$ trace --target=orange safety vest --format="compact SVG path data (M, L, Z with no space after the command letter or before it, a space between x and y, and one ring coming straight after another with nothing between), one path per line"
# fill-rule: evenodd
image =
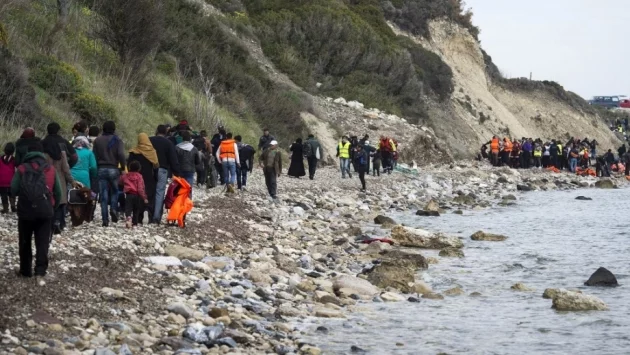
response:
M510 140L506 140L508 141L505 141L504 151L509 152L511 152L513 148L513 145L511 141Z
M192 189L189 183L184 179L179 177L173 176L173 182L179 184L180 186L179 190L177 191L177 195L170 209L167 218L167 222L176 221L180 227L184 228L185 224L184 221L185 215L191 211L193 207L193 203L189 196Z
M236 153L234 147L235 142L233 139L229 139L221 142L220 147L220 156L221 160L229 158L233 158L234 160L236 157Z
M498 153L499 151L499 139L497 138L493 138L491 142L491 150L494 154L495 152Z

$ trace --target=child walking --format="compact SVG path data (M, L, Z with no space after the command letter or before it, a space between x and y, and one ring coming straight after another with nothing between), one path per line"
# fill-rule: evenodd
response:
M2 209L1 213L5 214L9 212L9 205L10 203L11 212L16 212L16 201L15 197L11 195L11 183L16 170L14 154L15 152L15 147L13 143L6 143L4 150L4 154L0 159L0 194L2 205Z
M123 185L126 196L125 207L126 225L127 229L142 223L142 220L144 216L144 207L148 202L143 178L140 173L141 167L139 161L133 161L128 164L129 172L122 176Z

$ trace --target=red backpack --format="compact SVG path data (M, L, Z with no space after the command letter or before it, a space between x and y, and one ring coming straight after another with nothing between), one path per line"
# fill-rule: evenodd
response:
M388 139L384 139L382 140L381 141L379 147L380 150L385 151L391 151L392 149L392 145L391 147L390 140Z
M166 192L166 194L164 200L164 205L165 209L170 210L177 197L177 193L180 187L179 183L175 181L173 181L169 186Z

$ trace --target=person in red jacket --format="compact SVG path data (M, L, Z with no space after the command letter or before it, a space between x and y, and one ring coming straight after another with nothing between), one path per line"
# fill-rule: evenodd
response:
M144 181L142 176L140 173L141 167L139 161L131 161L128 166L129 170L127 174L122 176L122 180L126 199L125 205L126 227L128 228L142 224L142 218L144 210L144 206L149 202L146 194Z
M16 168L14 155L15 151L15 147L13 143L6 143L4 150L4 155L0 159L0 194L2 205L2 209L1 213L5 214L9 212L9 203L11 208L11 212L16 212L15 197L11 193L11 182L15 173Z

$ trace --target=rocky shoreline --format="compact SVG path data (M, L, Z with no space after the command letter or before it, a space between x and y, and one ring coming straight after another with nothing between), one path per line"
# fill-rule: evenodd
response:
M384 301L413 301L445 298L414 277L417 272L444 257L464 257L463 242L457 238L398 225L387 216L390 211L416 213L419 218L435 218L444 213L466 214L467 210L517 205L519 191L570 189L593 187L610 188L625 181L603 180L535 169L525 171L491 167L478 163L461 163L448 166L435 166L376 178L368 177L368 193L360 193L358 179L341 179L335 169L320 169L314 181L284 177L279 180L280 203L275 204L267 198L261 174L254 172L247 192L226 199L218 188L211 191L194 190L196 207L189 216L187 229L150 226L128 230L120 224L114 228L104 229L93 224L72 230L54 238L51 253L51 276L43 280L17 278L14 269L18 262L16 216L0 216L0 354L198 354L235 353L320 354L321 349L304 341L296 326L303 317L342 318L350 312L360 311L361 302ZM440 249L439 258L424 258L421 249ZM506 236L475 234L473 239L499 241ZM393 246L385 242L364 243L366 236L393 240ZM454 289L443 294L461 292Z

